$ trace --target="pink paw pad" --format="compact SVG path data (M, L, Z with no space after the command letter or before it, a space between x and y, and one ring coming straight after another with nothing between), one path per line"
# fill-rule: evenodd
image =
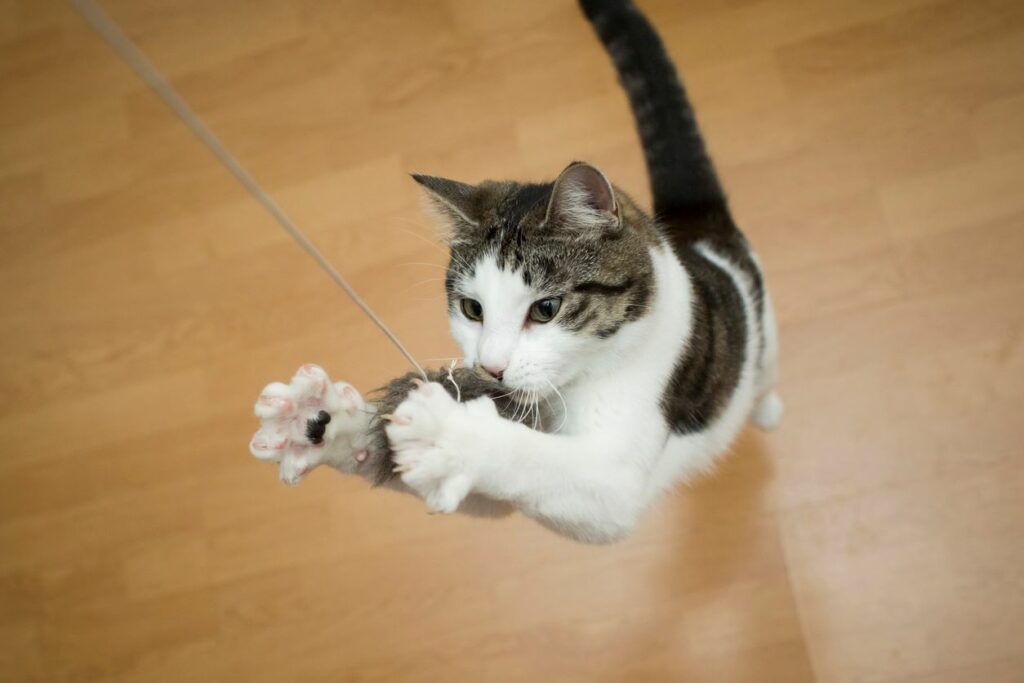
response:
M301 387L309 394L308 398L322 399L329 383L328 377L325 371L315 364L307 364L302 366L296 374L295 379L301 378L305 386Z
M257 431L250 443L250 451L254 457L261 459L277 459L281 453L288 446L289 441L286 435L279 430L268 430L264 428Z
M286 417L294 413L296 407L293 398L293 391L289 386L279 382L274 382L266 386L261 393L256 402L254 410L256 416L262 419L274 419Z
M250 441L250 451L257 459L279 463L280 480L290 485L298 484L310 471L344 451L335 452L328 448L329 444L334 443L338 435L346 435L363 423L356 417L364 405L360 396L354 388L344 382L332 383L324 370L317 365L307 364L298 369L288 384L276 382L267 385L256 400L254 411L263 424ZM364 451L348 454L358 463L365 461L369 455Z
M261 395L258 400L259 404L274 409L283 413L291 412L294 408L294 404L289 399L265 395Z

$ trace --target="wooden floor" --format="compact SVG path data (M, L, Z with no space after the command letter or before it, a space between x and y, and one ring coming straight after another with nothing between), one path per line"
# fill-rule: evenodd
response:
M0 1L0 367L0 678L6 681L395 681L1024 682L1024 4L1019 0L644 0L683 70L739 219L763 257L780 316L787 419L775 434L745 433L717 476L661 502L632 539L609 548L574 545L521 518L492 522L426 515L421 504L321 470L295 490L247 454L252 402L261 387L311 360L367 389L407 369L379 334L64 2ZM646 203L645 172L626 104L605 56L571 1L337 2L333 0L101 0L104 6L423 360L451 356L440 286L444 256L422 214L410 170L460 178L551 178L571 159L587 158Z

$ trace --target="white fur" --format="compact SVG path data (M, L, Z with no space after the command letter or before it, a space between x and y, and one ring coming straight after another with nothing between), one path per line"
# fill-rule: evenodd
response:
M679 261L668 247L653 248L650 253L655 275L655 294L648 314L606 340L565 331L559 325L526 323L529 307L536 300L556 293L531 290L518 273L501 270L490 255L477 262L473 279L460 284L462 294L482 303L485 321L472 322L456 311L450 320L453 335L464 350L467 365L478 362L505 367L504 383L532 397L546 409L545 432L500 417L490 398L458 403L435 383L413 392L396 410L396 419L387 429L404 489L420 495L434 511L497 515L515 508L561 534L587 542L610 542L628 535L647 506L674 484L711 469L717 457L726 450L748 417L766 429L777 425L783 405L775 393L777 341L774 318L767 297L762 352L750 283L740 269L704 244L696 247L698 254L728 274L741 293L748 324L747 358L732 396L715 420L701 433L673 435L662 417L660 400L691 329L691 282ZM276 407L279 393L306 407L306 412L327 409L335 416L333 386L350 398L344 407L356 420L330 422L322 456L308 449L292 452L301 439L297 433L285 450L274 450L271 459L282 460L282 477L292 483L317 462L323 461L346 473L360 473L354 458L368 420L353 408L364 404L345 384L330 385L311 399L310 388L297 389L271 384L260 401L275 406L264 418L265 424L254 443L254 454L268 458L256 445L287 413ZM283 464L290 459L302 466L294 477ZM328 378L316 367L317 390Z
M365 403L354 387L344 382L332 383L324 370L311 363L299 368L289 384L274 382L267 385L258 398L253 411L262 423L250 442L250 452L258 459L279 463L279 477L285 484L296 485L312 470L322 464L327 464L346 473L356 473L359 463L356 456L367 448L367 434L374 409ZM306 421L317 416L321 410L330 413L332 419L326 426L321 446L311 444L306 435Z
M469 492L512 504L531 517L567 536L591 542L613 541L629 533L646 507L661 493L695 473L708 471L739 431L760 395L773 405L774 358L766 359L771 378L758 363L761 347L750 284L741 270L703 244L697 252L728 274L742 293L749 331L745 363L732 396L715 421L702 432L680 436L670 433L658 404L680 353L680 344L689 337L691 286L687 275L671 251L662 247L651 250L656 279L656 294L650 313L605 342L560 330L557 325L522 327L528 305L544 294L531 291L517 274L500 271L491 259L478 264L475 277L464 292L484 304L484 324L453 317L452 330L470 362L492 357L508 363L505 378L510 387L550 393L536 379L548 372L567 403L564 426L559 434L541 432L500 417L489 398L458 405L440 387L430 386L410 396L396 411L402 421L387 428L404 481L438 511L453 512ZM774 353L774 338L764 351Z
M536 300L559 293L536 291L526 286L520 274L499 269L493 256L485 256L475 266L473 278L459 284L459 294L480 301L484 312L483 322L473 322L456 310L450 318L450 330L463 351L465 365L472 366L478 363L486 367L504 368L503 380L508 387L543 396L552 392L551 385L559 387L569 384L593 361L597 361L604 348L598 340L568 332L557 324L537 324L528 322L529 308Z

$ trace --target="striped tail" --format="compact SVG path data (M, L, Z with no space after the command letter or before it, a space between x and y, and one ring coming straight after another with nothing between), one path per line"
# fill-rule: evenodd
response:
M703 142L692 108L672 62L660 38L648 20L630 0L580 0L580 5L615 64L621 83L628 96L642 143L651 184L655 214L660 219L670 221L674 218L688 216L726 207L727 201Z

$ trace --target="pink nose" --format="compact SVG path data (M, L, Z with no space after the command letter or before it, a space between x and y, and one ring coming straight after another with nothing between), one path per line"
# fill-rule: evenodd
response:
M500 381L502 380L504 371L507 368L499 366L493 366L484 365L483 367L486 372L496 379Z

